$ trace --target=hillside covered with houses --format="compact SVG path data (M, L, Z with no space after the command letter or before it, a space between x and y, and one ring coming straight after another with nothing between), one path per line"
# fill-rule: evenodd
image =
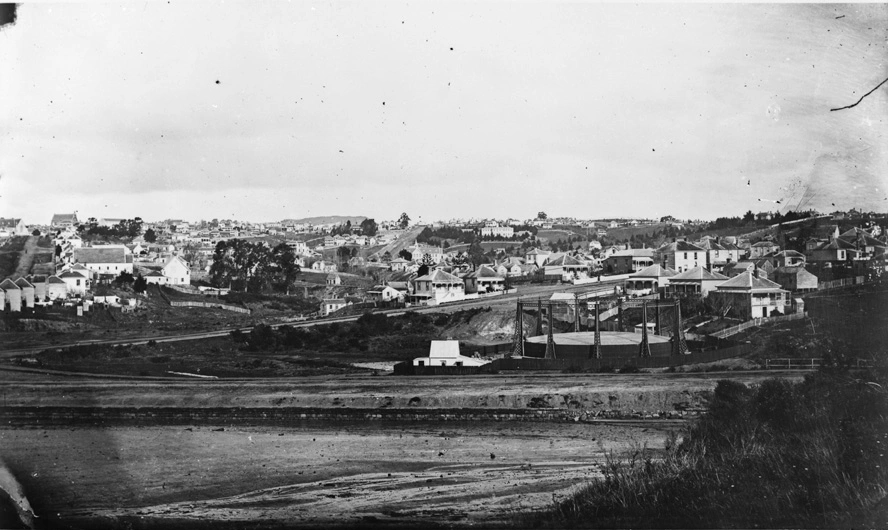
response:
M13 242L39 240L43 247L29 250L37 257L29 267L5 270L0 289L3 311L16 312L59 303L76 305L93 301L103 286L129 286L133 296L115 297L115 304L136 311L148 286L154 284L198 295L238 292L300 298L320 317L351 310L448 304L512 292L524 285L595 282L620 277L625 296L699 296L740 317L752 318L789 312L794 293L815 289L822 283L885 272L888 243L885 215L851 212L778 216L762 214L712 221L678 220L668 216L657 219L580 220L572 218L550 218L541 212L531 220L455 219L416 226L405 213L397 220L378 222L368 217L344 217L259 223L232 220L188 221L178 219L150 222L138 218L79 218L76 213L52 214L47 225L25 225L21 219L0 219L0 237L9 256L19 255L18 265L27 263L28 249Z

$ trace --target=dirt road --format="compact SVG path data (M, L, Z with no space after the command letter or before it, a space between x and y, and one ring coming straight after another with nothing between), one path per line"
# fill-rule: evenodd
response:
M23 249L19 255L19 261L17 267L13 276L16 278L29 274L37 252L37 240L40 238L33 236L29 236L26 241Z

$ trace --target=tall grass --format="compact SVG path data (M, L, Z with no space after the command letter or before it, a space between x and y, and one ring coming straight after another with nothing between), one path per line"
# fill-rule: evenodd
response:
M888 515L876 513L878 502L884 508L888 485L888 450L888 394L884 369L863 375L844 372L821 372L795 384L779 379L768 380L754 389L731 381L718 381L708 412L689 428L681 442L675 438L667 441L665 455L640 448L620 457L609 456L603 469L604 476L564 502L557 503L549 512L527 523L531 526L604 528L623 527L833 527L855 517L888 523Z

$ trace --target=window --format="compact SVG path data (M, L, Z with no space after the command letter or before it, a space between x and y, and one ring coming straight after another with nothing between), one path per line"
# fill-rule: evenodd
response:
M463 362L461 361L456 361L455 364L455 366L463 366Z
M418 366L424 366L425 364L425 362L421 360L419 361L418 362Z
M683 255L683 258L686 259L688 258L688 254L686 251Z

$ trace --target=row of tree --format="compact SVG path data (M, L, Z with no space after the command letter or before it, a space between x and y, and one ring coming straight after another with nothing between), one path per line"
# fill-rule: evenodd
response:
M97 221L92 219L87 223L79 225L77 229L81 236L97 236L102 237L133 238L139 236L142 232L142 226L143 222L141 218L137 217L133 219L126 219L113 226L108 226L100 225Z
M216 246L210 271L211 283L218 287L228 287L236 291L260 291L270 287L280 291L287 291L301 271L296 261L296 254L285 242L272 247L262 242L252 242L240 239L233 239L219 242Z

